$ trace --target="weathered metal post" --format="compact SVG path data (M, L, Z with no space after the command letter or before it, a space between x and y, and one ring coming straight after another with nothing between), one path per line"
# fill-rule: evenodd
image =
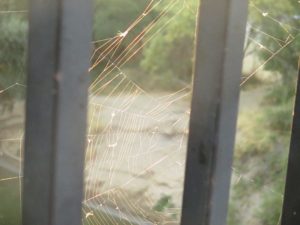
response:
M198 19L196 45L196 56L192 105L187 158L186 163L185 182L181 225L222 225L226 224L226 220L232 161L239 95L239 86L242 66L244 37L246 28L247 12L248 1L244 0L202 0Z
M300 59L299 57L298 68L298 78L296 96L294 111L292 130L290 145L290 148L286 181L284 200L282 215L281 222L282 225L300 225L300 78Z
M28 84L26 114L25 152L23 191L23 225L81 225L81 206L83 187L83 173L84 151L86 136L86 121L89 59L91 35L92 34L91 25L92 18L90 0L30 0L30 14L29 43Z

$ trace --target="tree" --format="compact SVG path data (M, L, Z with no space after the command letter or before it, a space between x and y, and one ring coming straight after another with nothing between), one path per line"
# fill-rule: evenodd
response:
M127 28L140 14L142 9L146 7L149 2L148 0L109 0L111 1L103 0L96 0L94 4L94 40L109 38L113 37L119 33L117 32L124 32Z
M290 133L292 115L293 101L295 93L295 83L297 72L297 63L300 50L299 32L300 18L298 1L288 0L280 0L276 1L268 0L253 0L250 4L250 11L248 23L251 27L250 37L252 41L256 46L254 53L259 59L264 69L269 71L280 78L268 86L269 90L263 101L260 110L254 113L252 120L252 127L261 127L261 129L249 129L247 135L250 136L263 130L263 134L258 137L254 146L245 146L251 149L245 155L250 152L254 148L265 151L260 154L256 154L257 161L265 162L264 168L270 168L269 173L261 172L256 172L257 181L256 188L249 185L249 194L243 191L240 199L244 196L260 193L265 187L273 191L261 195L260 205L256 209L256 215L259 219L261 224L268 225L277 224L281 213L282 199L281 195L284 190L284 181L286 169L287 155L285 149L288 149L288 144ZM257 144L268 137L273 137L266 144L270 145L270 150ZM240 163L243 168L247 168L245 160ZM250 159L254 161L255 154ZM253 119L256 117L262 118L258 120ZM240 212L234 212L236 215ZM234 224L240 224L239 221Z
M199 1L197 0L186 0L172 7L169 11L161 20L156 29L157 33L148 45L144 49L143 53L144 57L141 63L142 67L147 71L151 73L163 75L169 75L172 79L176 79L185 84L190 83L192 72L194 49L194 45L195 27L197 10ZM160 11L166 8L166 4L162 4L158 9Z
M279 74L281 78L280 82L275 85L274 90L269 97L272 97L272 103L283 103L293 97L294 93L294 83L297 72L297 63L300 51L300 45L299 32L300 20L299 5L298 1L290 0L281 0L277 1L267 0L254 0L250 6L250 14L249 19L252 29L250 35L254 39L261 44L261 50L256 52L256 54L262 62L269 61L264 65L264 69ZM277 92L286 92L282 95Z
M0 90L1 90L15 83L25 83L25 65L26 59L27 37L27 30L28 24L26 14L20 13L5 13L0 15L0 28L1 32L0 39L0 44L1 48L0 55ZM5 11L18 10L22 10L26 9L26 3L22 0L20 1L7 1L1 2L0 6L1 10ZM7 90L10 95L20 94L17 89Z

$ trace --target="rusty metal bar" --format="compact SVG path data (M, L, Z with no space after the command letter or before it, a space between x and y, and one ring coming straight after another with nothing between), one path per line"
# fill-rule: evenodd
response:
M248 1L244 0L201 0L200 10L197 27L195 72L188 147L186 166L183 203L181 225L222 225L226 224L226 220L231 173L232 159L234 143L239 95L239 85L240 81L243 56L243 48L246 26Z
M26 125L24 162L23 201L23 225L64 225L68 224L77 225L81 224L81 206L83 187L83 173L86 121L88 78L87 73L89 64L90 44L92 31L91 26L91 2L87 0L30 0L29 52L26 113Z

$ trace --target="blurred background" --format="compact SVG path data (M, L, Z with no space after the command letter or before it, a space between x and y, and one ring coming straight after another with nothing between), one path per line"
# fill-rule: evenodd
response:
M180 218L183 178L190 107L194 54L194 46L196 19L199 0L94 0L93 50L91 55L88 128L85 173L85 191L83 203L83 223L88 225L127 224L179 224ZM228 225L275 225L279 224L282 204L297 71L297 63L300 50L300 3L296 0L250 0L249 5L249 15L246 29L244 66L241 75L241 92L232 181ZM0 225L21 225L22 173L22 159L24 127L24 106L26 90L26 58L28 27L28 2L23 0L0 0L0 7Z

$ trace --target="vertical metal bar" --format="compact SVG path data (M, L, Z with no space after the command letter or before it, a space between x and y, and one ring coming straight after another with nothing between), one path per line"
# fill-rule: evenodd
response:
M58 1L38 1L30 0L30 7L29 22L30 20L29 35L28 64L27 96L26 107L24 163L23 194L23 211L22 216L24 225L43 225L50 224L50 220L51 216L49 207L51 203L53 142L54 116L54 96L56 92L53 77L57 69L57 52L58 8Z
M24 164L23 199L23 225L64 225L68 224L77 225L81 224L81 206L83 186L83 172L85 137L88 79L87 73L89 61L91 34L91 7L90 0L30 0L30 9L29 48L28 77L28 85L26 109L26 124Z
M226 224L226 220L231 171L233 150L237 116L237 112L239 96L239 86L243 56L243 47L247 16L247 10L248 2L245 0L201 0L200 10L197 27L195 72L188 147L185 176L182 216L181 225L222 225Z
M300 91L300 59L299 57L298 68L298 77L296 97L294 109L294 113L291 138L290 148L286 181L284 200L281 225L300 225L300 150Z

